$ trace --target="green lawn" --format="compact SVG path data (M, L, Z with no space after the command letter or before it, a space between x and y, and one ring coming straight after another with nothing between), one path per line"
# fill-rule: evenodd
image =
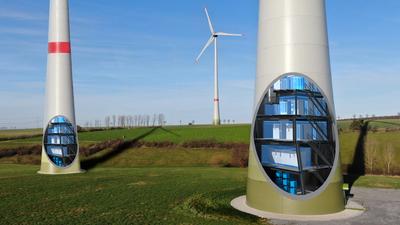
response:
M226 125L217 127L205 125L201 126L169 126L155 130L152 134L142 139L145 141L170 141L176 143L181 143L186 141L212 139L222 142L226 142L249 143L250 135L250 125L246 124L241 125ZM87 144L102 141L123 138L133 138L150 130L153 128L134 128L130 129L120 129L100 131L90 132L84 132L79 134L79 139L83 144ZM10 130L0 131L0 137L12 137L24 135L32 135L41 133L41 129L31 129L29 130ZM40 144L42 139L41 137L36 137L20 140L0 142L0 148L7 145L11 146L21 144ZM393 127L400 127L400 119L388 119L384 120L371 121L370 125L380 128ZM351 122L352 121L339 121L338 124L339 127L347 129Z
M120 168L97 168L83 174L55 176L47 176L35 174L39 167L35 166L4 164L0 164L0 212L1 224L205 224L267 224L267 221L241 213L231 208L229 203L233 198L245 194L247 170L235 168L186 167L172 167ZM357 186L387 188L400 188L400 177L366 176L358 179L354 185Z
M364 187L377 188L379 188L400 189L400 177L378 176L362 176L355 182L354 186Z
M0 166L0 212L1 224L164 224L244 224L266 224L266 221L239 212L230 207L229 203L232 199L245 193L246 175L246 169L205 168L99 168L83 174L60 176L46 176L35 174L39 167L31 166L4 165Z
M167 127L164 129L159 129L155 131L152 135L147 136L144 140L147 141L171 141L175 143L181 143L187 141L197 140L214 139L220 142L228 142L245 143L249 143L250 133L250 126L246 124L247 125L226 125L217 127L213 126L185 126Z
M232 156L232 149L188 149L179 145L173 148L130 148L115 156L107 159L85 174L58 176L44 176L36 174L38 166L7 164L12 163L39 162L40 155L4 157L0 159L0 224L186 224L268 224L267 221L238 212L230 207L229 203L232 199L245 193L247 169L212 167L228 165ZM79 133L80 146L108 140L121 139L131 140L140 137L142 141L154 142L167 141L179 144L189 141L214 139L219 142L249 143L250 125L215 126L174 126L154 129L148 128L122 129ZM375 133L369 132L366 139L378 142L379 157L388 142L398 151L394 163L398 167L400 160L400 131L384 132L380 131ZM400 189L400 177L370 176L362 176L353 184L356 186ZM351 163L359 134L355 132L341 132L340 141L342 163L347 164ZM41 137L0 142L0 149L41 144ZM0 137L9 137L33 134L41 130L25 130L0 133ZM96 159L108 154L108 149L89 157Z
M152 135L148 136L145 140L152 141L171 141L176 143L196 139L200 140L209 139L215 139L222 142L234 142L247 143L249 142L250 128L250 124L244 124L240 125L225 125L217 127L209 125L183 126L168 126L164 128L156 130ZM119 129L102 131L88 132L84 132L79 134L80 141L85 142L93 142L126 137L128 138L142 132L148 131L152 128L135 128L131 129ZM0 130L0 138L7 137L7 138L28 135L34 135L41 134L42 130L40 129L27 129L23 130ZM371 120L369 125L379 128L400 128L400 119L386 119L382 120ZM338 121L338 128L348 129L348 128L352 121L350 119L345 121ZM36 143L41 143L41 137L37 137L24 140L16 141L19 143L23 142Z
M170 141L176 143L182 143L186 141L214 139L220 142L224 142L249 143L250 125L229 125L227 126L222 126L218 127L210 126L173 126L155 129L151 134L142 139L144 141ZM101 131L79 133L79 140L81 145L85 145L102 141L117 139L121 139L124 137L127 139L133 139L152 130L154 128L133 128L131 129L120 129ZM11 146L41 144L42 137L35 137L26 139L6 141L0 142L0 149L8 148Z

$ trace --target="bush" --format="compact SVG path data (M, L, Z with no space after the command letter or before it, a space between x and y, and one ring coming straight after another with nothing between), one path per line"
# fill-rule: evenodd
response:
M248 145L244 145L233 149L232 154L232 158L230 164L230 166L235 167L239 167L244 168L248 166L248 160L249 154Z
M349 127L350 129L354 131L358 130L362 130L361 129L364 125L364 120L353 120Z
M103 150L108 148L112 148L116 146L122 142L122 140L118 140L120 139L116 140L111 140L95 144L91 145L87 147L80 147L80 154L87 157L88 156L95 154Z
M160 141L156 142L140 142L136 145L140 145L137 147L141 147L158 148L168 148L175 147L176 145L175 143L168 141Z
M209 161L210 164L216 166L222 166L227 167L225 166L230 166L230 163L228 159L223 155L214 155L214 157L213 155Z
M42 146L40 145L33 145L35 146L23 147L19 147L11 149L4 150L0 151L0 158L5 157L9 157L17 155L19 156L28 155L39 155L41 154Z
M182 143L181 146L185 148L216 148L220 145L219 144L215 139L207 139L203 140L199 140L187 141Z

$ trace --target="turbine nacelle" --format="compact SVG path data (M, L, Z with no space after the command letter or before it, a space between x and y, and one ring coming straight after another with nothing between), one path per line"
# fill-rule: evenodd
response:
M240 34L236 34L223 32L215 32L211 19L208 12L207 8L205 8L205 12L208 22L209 27L211 34L211 36L201 51L199 55L196 59L197 64L199 61L199 60L205 51L218 37L223 36L240 37L244 35Z

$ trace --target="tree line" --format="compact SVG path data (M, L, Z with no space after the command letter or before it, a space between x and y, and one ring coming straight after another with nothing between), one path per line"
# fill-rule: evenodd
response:
M104 121L99 120L95 120L94 123L90 122L85 122L85 127L108 128L124 128L141 127L145 127L164 126L166 123L166 118L164 114L160 113L159 114L147 115L149 114L143 115L113 115L105 116Z

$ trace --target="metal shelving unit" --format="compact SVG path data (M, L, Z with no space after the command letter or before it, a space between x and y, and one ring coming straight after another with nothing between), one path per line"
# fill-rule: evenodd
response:
M60 118L56 117L50 121L46 130L44 140L44 146L47 154L52 162L56 165L60 167L65 167L71 164L75 158L77 153L77 142L75 133L74 129L72 125L68 120L64 118ZM57 154L51 151L52 148L59 148L61 154ZM54 137L57 141L57 143L53 143L49 141L49 137ZM67 137L69 143L64 143L62 139ZM56 133L53 128L58 126ZM61 120L65 122L58 122L56 121Z
M290 149L296 149L292 152L295 153L297 158L297 167L273 163L261 163L269 176L274 176L275 171L282 171L289 174L299 181L297 194L306 194L312 192L324 183L329 173L332 168L335 155L334 143L332 129L332 120L330 116L323 96L314 85L306 84L304 90L289 89L277 90L270 89L269 92L274 91L273 95L268 92L257 114L254 135L254 140L256 145L257 153L260 159L262 158L262 146L286 146ZM287 122L289 121L293 137L286 137L287 139L264 138L264 122L277 122ZM281 97L293 97L294 105L294 113L282 115L276 114L268 115L265 111L266 104L273 105L280 105L279 101ZM306 98L312 106L308 108L304 114L300 114L298 103L299 97ZM309 165L304 165L301 149L310 149L310 154ZM312 131L313 135L306 135L305 130L301 135L298 129L304 129L305 124L309 124L308 131ZM273 104L267 103L271 96L275 97ZM321 128L321 124L327 125Z

